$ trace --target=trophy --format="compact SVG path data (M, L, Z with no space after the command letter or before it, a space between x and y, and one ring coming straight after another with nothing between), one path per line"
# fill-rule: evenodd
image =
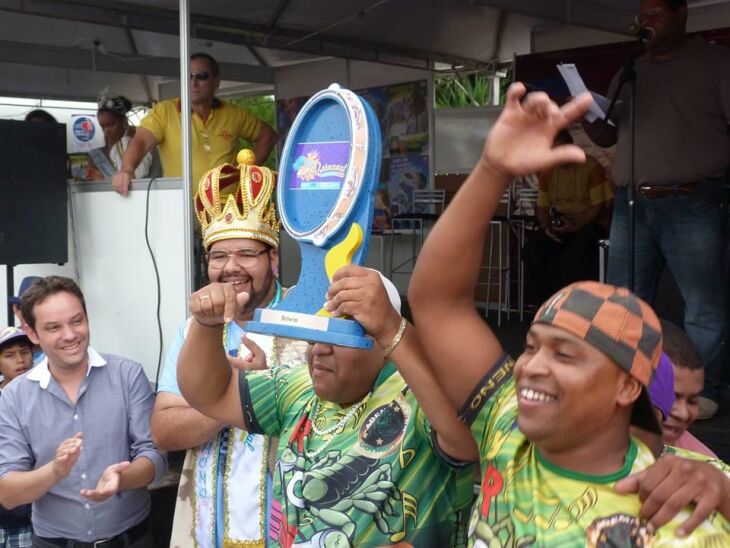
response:
M284 229L298 242L301 254L301 272L297 283L276 307L255 310L254 319L246 324L247 331L315 342L321 342L357 348L370 348L373 343L359 323L348 318L336 318L323 308L334 273L346 264L363 264L367 254L381 159L381 140L378 122L370 106L353 92L333 84L309 98L294 121L285 143L279 169L279 182L277 192L277 206Z

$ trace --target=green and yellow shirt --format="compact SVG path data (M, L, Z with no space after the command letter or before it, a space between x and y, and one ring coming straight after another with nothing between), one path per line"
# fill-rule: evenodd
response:
M465 542L465 519L472 501L473 466L459 466L437 452L431 428L413 395L392 364L388 364L379 375L370 393L361 405L346 409L332 403L319 400L314 392L307 367L247 372L240 375L240 388L244 417L249 431L280 438L274 482L274 501L270 517L269 542L280 547L307 546L369 547L392 546L444 547Z
M547 462L532 443L522 434L517 425L517 396L512 371L515 362L506 358L494 367L474 392L463 413L479 446L483 481L469 524L470 546L486 547L549 546L586 546L591 547L636 546L654 547L671 546L717 547L730 545L730 525L721 515L714 513L688 537L683 539L675 536L675 529L690 516L688 509L681 512L669 523L653 534L639 517L640 501L636 495L619 495L614 492L614 485L619 479L647 468L655 461L651 453L642 443L632 439L622 469L607 476L591 476L560 468Z

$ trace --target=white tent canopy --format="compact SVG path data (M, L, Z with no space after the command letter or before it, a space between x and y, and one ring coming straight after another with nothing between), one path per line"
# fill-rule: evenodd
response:
M485 68L494 60L508 61L516 54L529 53L541 44L548 49L552 41L560 47L579 45L564 37L566 32L580 41L609 41L623 38L638 8L639 0L249 0L240 3L227 0L190 0L190 51L208 51L223 63L223 93L252 94L273 93L275 70L332 57L381 63L424 70L443 68ZM179 73L178 0L0 0L0 69L7 76L0 81L0 95L91 100L106 86L138 103L150 103L160 97L160 85L168 81L175 87ZM727 0L690 0L693 20L716 24L730 18Z

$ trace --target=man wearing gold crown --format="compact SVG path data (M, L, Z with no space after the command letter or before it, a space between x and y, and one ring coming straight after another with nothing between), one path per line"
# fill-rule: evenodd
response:
M248 433L207 417L190 407L181 394L176 380L176 367L179 352L190 326L190 320L182 326L174 343L166 357L152 418L152 435L157 447L168 451L187 449L175 513L171 546L210 548L233 546L263 546L267 515L268 455L276 451L276 440ZM195 198L195 209L202 228L203 242L208 257L208 274L210 281L228 284L238 293L246 292L250 297L246 307L224 327L222 342L230 363L237 368L253 367L255 355L273 367L302 362L301 354L306 348L305 344L260 335L244 336L243 324L252 318L255 308L275 305L281 299L283 290L278 280L278 264L279 224L271 198L276 182L276 174L268 169L252 165L255 157L249 149L238 154L239 166L224 164L206 173Z

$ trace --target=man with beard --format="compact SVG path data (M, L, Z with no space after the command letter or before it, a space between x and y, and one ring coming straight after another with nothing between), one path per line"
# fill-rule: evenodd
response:
M310 344L307 354L308 367L242 372L232 372L219 343L226 320L246 305L246 297L226 284L212 283L191 296L189 302L194 321L179 357L179 384L187 400L200 412L245 429L281 437L273 492L276 506L268 536L269 544L288 548L323 546L356 547L397 546L439 547L463 545L465 517L472 500L473 467L462 462L475 459L476 451L466 426L458 420L455 412L425 416L416 399L440 407L447 403L433 376L422 370L423 357L415 330L400 315L400 299L394 285L374 271L350 265L334 275L347 277L346 287L339 286L327 307L333 312L355 317L375 340L371 350L355 349L321 343Z
M180 393L176 373L179 353L193 319L182 325L165 361L152 417L152 435L157 446L168 451L187 449L176 507L171 546L218 547L242 542L249 546L263 546L265 524L267 520L267 456L276 451L276 441L263 436L249 434L219 421L208 418L191 407ZM276 183L275 174L266 168L249 165L254 160L251 151L240 151L240 166L223 164L205 175L195 199L196 212L203 230L203 243L207 253L208 277L212 282L225 284L235 292L250 295L247 305L225 327L217 342L233 366L243 369L254 367L254 358L265 354L271 367L278 367L293 361L299 364L306 345L274 337L253 335L260 347L244 334L244 323L251 319L255 309L275 305L280 301L283 291L278 279L279 224L271 198Z
M27 325L29 338L43 349L46 356L39 364L10 383L3 391L0 400L0 504L9 509L32 501L33 546L39 548L79 546L123 546L133 548L151 548L153 540L148 524L151 503L147 485L161 478L166 468L165 456L154 448L150 434L150 416L154 397L148 380L141 365L117 356L99 354L89 344L90 331L83 294L74 281L67 278L52 276L36 281L22 296L21 311Z

